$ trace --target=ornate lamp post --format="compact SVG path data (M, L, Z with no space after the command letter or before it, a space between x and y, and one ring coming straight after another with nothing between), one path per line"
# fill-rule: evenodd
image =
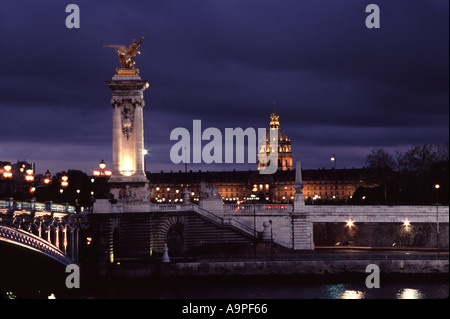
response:
M106 166L107 166L103 159L102 160L99 164L100 170L95 170L94 169L93 174L95 177L102 176L111 176L112 172L109 170L105 170Z
M26 170L26 174L25 179L28 184L28 189L30 193L34 193L35 189L32 187L32 183L34 180L35 179L33 173L33 169L30 168Z
M49 170L47 170L44 176L44 184L46 184L47 185L51 183L51 172L50 174Z
M64 188L68 187L69 183L68 181L68 177L64 171L63 174L61 177L61 182L60 182L62 187Z
M108 191L107 186L107 178L111 177L112 172L111 171L106 169L107 166L103 159L102 160L99 164L99 166L100 170L94 170L93 173L94 178L93 180L95 183L95 189L94 194L96 194L96 198L107 198Z

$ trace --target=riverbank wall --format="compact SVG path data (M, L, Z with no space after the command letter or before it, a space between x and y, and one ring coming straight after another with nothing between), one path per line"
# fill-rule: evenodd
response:
M378 265L380 273L387 274L448 274L449 263L449 259L436 259L434 260L310 260L288 261L208 261L173 263L129 263L123 262L110 269L102 275L123 278L142 278L155 276L160 277L195 277L218 276L254 276L277 275L335 275L357 273L366 273L366 269L368 265L373 264Z

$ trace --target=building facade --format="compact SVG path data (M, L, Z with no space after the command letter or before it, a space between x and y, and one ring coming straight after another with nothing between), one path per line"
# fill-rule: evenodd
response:
M175 203L182 201L182 192L185 186L190 192L190 201L198 202L201 190L200 185L202 181L215 186L219 191L224 202L233 203L291 203L294 198L295 191L293 187L295 180L295 170L280 170L273 174L267 175L262 175L257 170L253 171L195 172L164 172L147 174L153 194L150 200L154 202ZM311 204L339 201L346 202L350 199L358 187L365 185L363 178L364 169L321 169L313 170L302 170L304 187L303 192L306 203Z
M260 174L258 170L269 164L258 161L257 169L247 171L199 172L174 172L146 173L152 193L150 201L158 203L175 203L182 202L183 198L182 192L186 186L190 193L190 200L194 202L199 201L201 189L200 184L204 182L215 186L219 191L225 203L293 203L295 191L293 186L295 181L295 170L293 166L293 155L291 147L291 142L287 135L280 127L279 116L276 111L274 101L274 110L270 117L269 129L266 133L266 144L262 143L258 156L271 154L272 148L270 141L270 130L276 129L278 134L278 170L273 174ZM316 169L302 170L303 181L304 185L303 192L306 204L333 202L347 202L359 186L364 185L364 169L332 169Z

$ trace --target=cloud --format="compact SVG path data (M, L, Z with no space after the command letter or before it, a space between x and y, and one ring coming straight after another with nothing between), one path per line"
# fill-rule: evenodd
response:
M143 78L150 82L144 111L146 144L153 148L152 167L170 167L166 160L172 143L169 138L170 131L177 126L190 127L193 119L201 119L205 127L268 127L268 117L272 109L272 98L276 99L282 127L292 140L297 157L304 158L308 167L320 166L325 152L334 147L339 148L341 163L354 166L364 166L364 155L372 147L401 147L422 143L438 143L448 140L448 36L448 4L444 1L376 1L381 10L381 29L370 30L365 27L365 7L369 1L225 1L194 0L190 1L80 1L81 29L65 28L65 3L59 1L7 3L0 15L0 39L4 45L2 69L0 73L0 114L8 119L0 128L1 159L20 157L19 145L36 150L26 156L48 163L75 162L78 155L80 167L90 167L92 161L110 151L111 135L111 120L110 91L104 83L113 76L118 60L113 50L101 48L105 44L128 44L132 38L146 37L136 62ZM92 147L100 151L85 157L85 151ZM37 150L42 149L62 149L51 154ZM62 150L75 149L73 154Z

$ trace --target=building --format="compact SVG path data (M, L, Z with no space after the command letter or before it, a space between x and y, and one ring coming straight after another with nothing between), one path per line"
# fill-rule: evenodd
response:
M291 142L286 133L280 128L280 124L274 101L274 110L270 117L270 127L266 134L266 144L261 147L258 155L272 152L270 141L270 130L277 129L278 137L278 170L273 174L259 174L260 168L268 165L258 161L257 170L241 171L205 172L200 171L196 172L173 172L147 173L150 187L153 191L151 201L161 203L176 203L182 201L182 192L186 186L190 192L190 200L195 202L199 200L200 192L200 185L202 181L215 186L220 192L224 202L233 203L253 203L257 202L280 203L288 203L293 201L295 192L293 187L295 180L295 171L293 167L293 155L291 147ZM306 203L347 202L358 187L364 185L364 169L336 169L331 169L302 170L304 187L303 192Z
M274 111L270 116L270 120L269 129L266 133L266 141L265 145L262 145L259 151L259 159L260 159L262 155L268 156L272 152L274 152L273 148L270 144L270 131L275 130L278 137L278 142L277 146L278 150L278 161L277 166L279 170L293 170L293 157L290 140L287 135L280 127L279 116L276 112L276 104L274 100ZM262 163L262 161L258 160L258 170L262 167L268 166L268 163Z
M295 192L293 187L295 180L295 170L280 170L273 174L267 175L260 175L257 170L253 171L243 171L201 172L203 171L146 173L150 183L150 187L153 191L152 202L176 203L182 201L182 192L185 186L190 192L190 199L195 202L199 200L200 191L200 185L202 181L217 187L220 192L224 202L239 203L267 202L272 203L289 203L293 201ZM348 201L359 186L365 185L363 179L364 169L311 169L302 171L304 185L303 192L306 202L311 204L319 202L333 202L336 198L342 202Z

